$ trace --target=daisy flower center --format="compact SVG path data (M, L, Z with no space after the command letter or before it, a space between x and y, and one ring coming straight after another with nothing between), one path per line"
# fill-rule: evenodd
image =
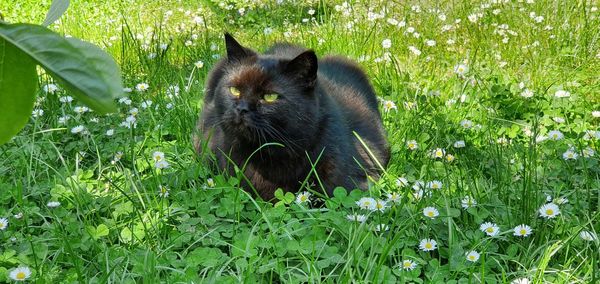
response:
M553 213L554 213L552 209L547 209L546 212L547 215L553 215Z
M26 274L23 272L18 272L16 275L16 279L24 279L26 278Z
M486 232L490 233L494 232L494 228L492 227L490 227L486 229Z
M430 243L426 243L425 246L425 248L429 249L432 248L432 244Z
M524 229L521 229L520 232L521 235L524 235L528 232Z
M433 217L434 214L431 210L429 213L428 211L428 216Z

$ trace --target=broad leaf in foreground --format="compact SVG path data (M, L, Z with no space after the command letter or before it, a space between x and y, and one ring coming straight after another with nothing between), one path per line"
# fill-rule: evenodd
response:
M31 115L35 99L35 95L37 84L36 70L34 61L14 46L0 38L0 145L8 141L24 127Z
M63 85L63 87L84 103L100 113L104 113L116 111L114 99L122 94L122 85L119 67L108 53L93 45L73 38L65 38L42 26L27 24L12 24L0 23L0 37L6 40L8 45L13 45L25 53Z

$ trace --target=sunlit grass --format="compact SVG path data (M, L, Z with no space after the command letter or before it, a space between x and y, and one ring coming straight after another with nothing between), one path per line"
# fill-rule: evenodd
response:
M421 283L457 281L475 283L593 283L599 281L599 244L600 170L598 155L600 136L600 13L594 1L451 2L410 4L389 2L349 3L324 1L240 3L129 0L125 1L74 1L67 14L51 27L58 32L90 40L108 50L122 67L126 89L117 114L100 116L67 99L68 94L43 77L36 110L27 128L0 150L0 281L15 279L18 267L30 267L29 279L41 282L234 282ZM383 179L374 182L369 192L339 190L323 202L279 195L278 206L255 200L238 188L242 176L231 177L209 169L193 151L192 138L201 104L205 75L224 53L223 32L228 30L243 44L261 51L276 41L292 41L316 50L318 55L341 54L360 62L379 95L384 122L392 148L392 157ZM41 22L50 3L11 0L0 5L0 10L8 22Z

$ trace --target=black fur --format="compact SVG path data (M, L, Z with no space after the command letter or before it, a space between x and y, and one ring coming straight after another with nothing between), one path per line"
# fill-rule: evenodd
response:
M310 161L314 162L321 156L316 166L317 173L326 193L330 194L336 186L367 189L367 175L376 178L381 174L375 163L355 136L353 130L364 140L381 164L387 165L389 158L389 150L379 112L375 94L364 72L355 63L340 57L328 57L318 60L314 52L295 45L277 43L262 55L240 45L231 35L226 34L227 57L216 64L207 78L203 110L198 123L198 134L194 141L197 152L202 153L204 143L216 157L218 167L232 171L231 159L240 169L252 153L265 143L278 142L286 147L269 146L256 153L249 161L244 174L261 197L266 200L272 199L275 190L279 188L295 193L311 171ZM264 101L263 94L276 93L280 97L272 104ZM241 94L237 99L230 91L230 87L238 88ZM250 185L245 183L245 188L249 191Z

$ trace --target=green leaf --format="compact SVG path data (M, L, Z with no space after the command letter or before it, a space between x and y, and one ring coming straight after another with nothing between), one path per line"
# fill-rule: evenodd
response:
M51 5L50 8L42 25L46 27L50 25L60 18L62 16L69 6L69 0L54 0Z
M284 198L283 190L280 188L279 188L275 191L274 195L277 199L278 200L283 200Z
M33 109L37 84L35 65L33 61L13 45L0 38L0 145L8 141L22 129L28 121Z
M284 200L286 204L288 204L292 203L295 199L295 195L293 193L289 192L288 191L285 195L285 196Z
M94 239L98 239L102 237L107 236L109 233L109 228L104 224L100 224L95 230L95 232Z
M41 66L58 81L62 83L63 87L83 102L101 114L116 111L116 106L114 99L122 94L122 84L119 67L109 55L94 45L74 38L65 38L44 27L30 24L10 24L0 23L0 38L4 38L9 45L13 45L25 53Z

